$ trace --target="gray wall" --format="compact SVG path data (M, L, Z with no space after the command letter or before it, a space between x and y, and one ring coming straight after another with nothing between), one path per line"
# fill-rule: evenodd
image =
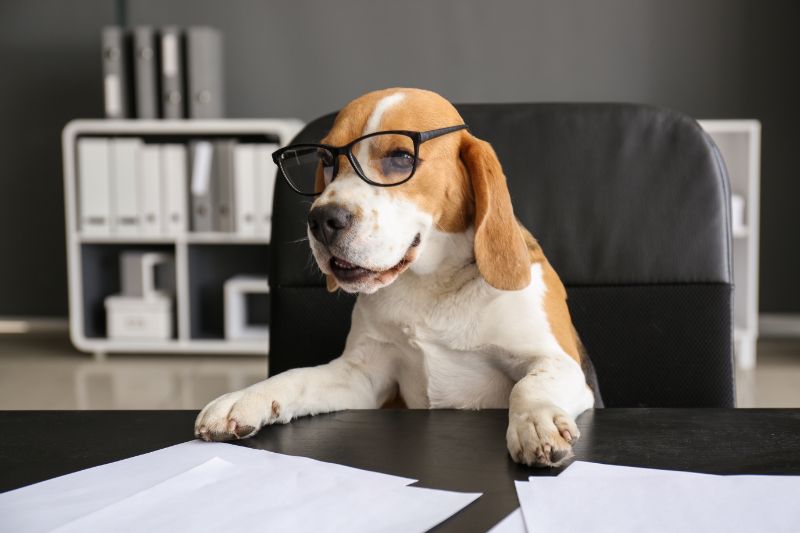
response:
M299 0L291 1L137 0L126 3L129 24L208 24L220 28L226 36L228 110L231 117L288 116L310 119L336 108L367 90L391 86L415 86L433 89L458 102L563 101L634 101L670 107L700 118L757 118L763 121L762 246L762 311L800 313L800 249L800 211L795 206L800 190L792 154L800 139L795 28L800 5L792 1L703 0L549 0L545 1L417 0L400 2L383 0ZM113 18L111 1L4 0L0 13L1 52L28 66L0 85L2 108L0 155L10 173L0 183L0 239L5 249L18 250L21 257L0 262L0 314L63 314L66 310L57 136L59 127L70 117L95 116L101 112L98 37L101 24ZM19 222L42 217L36 235L18 236ZM16 281L44 283L27 299ZM40 22L49 9L60 11L49 25ZM30 125L28 112L39 118Z
M75 117L100 117L102 113L102 92L100 68L99 28L114 19L114 6L109 0L85 0L73 2L58 0L0 0L0 316L58 316L67 314L66 273L60 133L66 122Z

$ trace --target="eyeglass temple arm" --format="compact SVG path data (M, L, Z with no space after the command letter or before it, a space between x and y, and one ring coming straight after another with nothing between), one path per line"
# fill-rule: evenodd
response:
M420 142L424 142L450 133L464 129L468 129L468 127L465 123L461 125L453 126L423 132L420 133Z

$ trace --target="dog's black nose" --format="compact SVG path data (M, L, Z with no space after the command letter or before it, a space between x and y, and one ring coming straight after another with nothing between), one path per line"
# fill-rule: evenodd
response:
M308 218L308 223L312 233L318 240L329 245L333 243L342 230L345 230L351 226L353 217L352 213L343 207L337 204L327 204L313 208L310 212Z

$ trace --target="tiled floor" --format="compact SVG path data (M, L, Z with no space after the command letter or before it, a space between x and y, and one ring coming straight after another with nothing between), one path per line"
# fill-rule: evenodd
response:
M222 393L241 388L262 379L267 373L266 361L259 357L226 357L158 355L144 356L110 356L104 361L95 361L91 356L76 352L63 334L34 336L0 335L0 409L196 409ZM755 371L737 371L738 406L743 407L800 407L800 340L784 341L762 340L759 345L759 362Z

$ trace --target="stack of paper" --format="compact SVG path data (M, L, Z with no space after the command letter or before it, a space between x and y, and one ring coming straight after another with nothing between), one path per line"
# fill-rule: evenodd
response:
M494 533L511 532L561 533L578 532L634 532L723 531L727 533L764 531L777 532L800 532L800 477L747 475L723 476L598 464L578 461L556 477L530 477L528 482L515 482L521 507L492 529Z
M3 532L56 531L60 532L197 531L217 532L241 528L276 532L293 531L425 531L467 506L481 495L409 487L415 480L366 471L318 461L225 444L193 441L125 460L71 474L0 495L0 513Z

